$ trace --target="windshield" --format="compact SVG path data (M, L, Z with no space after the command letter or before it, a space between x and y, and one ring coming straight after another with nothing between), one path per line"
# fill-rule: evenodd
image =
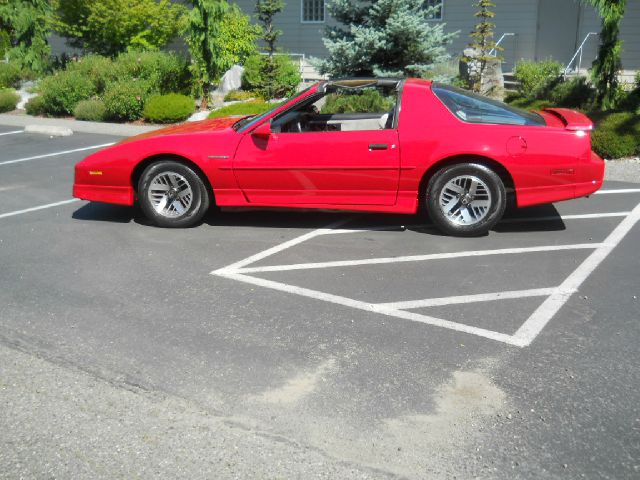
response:
M541 116L535 113L516 108L501 102L458 88L441 84L434 84L432 89L435 94L456 117L465 122L472 123L519 125L545 126L545 121Z
M283 101L275 103L274 107L265 112L260 114L247 117L241 119L233 125L233 129L239 132L243 132L251 128L258 123L269 116L279 108L283 105L288 103L294 99L300 97L313 87L309 87L301 92L299 92Z

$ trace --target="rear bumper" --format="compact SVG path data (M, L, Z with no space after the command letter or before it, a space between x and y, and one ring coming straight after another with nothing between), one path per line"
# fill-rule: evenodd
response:
M578 198L590 195L599 190L603 185L605 170L605 162L596 153L592 152L589 160L579 165L577 178L578 182L559 185L553 185L521 189L516 190L517 207L524 207L550 203Z
M73 184L73 197L84 200L131 206L134 204L135 193L132 187L122 186L114 186L78 184Z

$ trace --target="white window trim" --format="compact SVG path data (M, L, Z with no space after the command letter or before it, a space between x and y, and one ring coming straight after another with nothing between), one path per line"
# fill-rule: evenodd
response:
M444 20L445 16L445 0L439 0L441 1L440 12L440 18L427 19L427 21L432 22L441 22Z
M300 3L300 20L301 24L322 24L326 23L326 14L327 16L326 7L326 1L327 0L323 1L323 16L324 20L320 21L305 21L304 18L304 1L306 0L301 0Z

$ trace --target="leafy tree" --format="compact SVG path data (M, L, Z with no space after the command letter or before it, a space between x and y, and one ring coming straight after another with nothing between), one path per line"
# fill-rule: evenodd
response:
M19 63L21 67L38 72L46 71L49 63L50 49L47 38L50 31L49 21L51 10L49 0L0 0L0 30L6 33L4 37L6 41L8 35L10 46L8 50L9 57Z
M470 34L472 40L469 46L477 51L477 55L472 58L463 59L468 62L476 62L477 68L476 72L471 79L472 89L477 92L481 91L482 80L486 67L488 61L495 60L496 56L488 55L492 49L502 50L494 40L494 33L495 23L489 21L494 18L496 14L489 9L497 5L491 0L480 0L472 5L480 9L474 14L478 21L474 29Z
M68 38L72 46L104 55L113 56L126 50L156 50L168 44L178 33L185 7L167 0L53 0L55 8L55 27L60 34Z
M326 60L319 62L320 71L334 77L383 75L388 76L421 76L431 69L434 64L447 61L450 57L445 48L459 32L445 33L443 23L428 22L437 12L440 6L427 6L424 0L365 0L357 2L346 0L332 0L328 6L329 13L343 25L326 28L324 43L330 53Z
M596 100L603 110L614 108L618 97L618 73L621 68L621 57L622 43L619 39L620 24L625 12L626 0L585 0L596 9L602 20L602 26L600 36L600 45L597 59L594 61L592 73L597 92Z
M207 108L211 83L217 82L220 78L232 65L243 61L255 51L255 41L259 33L256 27L250 25L248 16L244 15L236 5L230 6L225 0L192 0L193 8L188 16L186 25L183 33L191 55L192 61L191 70L194 77L194 93L202 98L201 105L202 110Z

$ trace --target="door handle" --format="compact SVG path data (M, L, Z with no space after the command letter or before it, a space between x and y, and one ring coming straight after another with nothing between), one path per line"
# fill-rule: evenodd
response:
M385 150L388 148L388 144L369 144L369 150Z

